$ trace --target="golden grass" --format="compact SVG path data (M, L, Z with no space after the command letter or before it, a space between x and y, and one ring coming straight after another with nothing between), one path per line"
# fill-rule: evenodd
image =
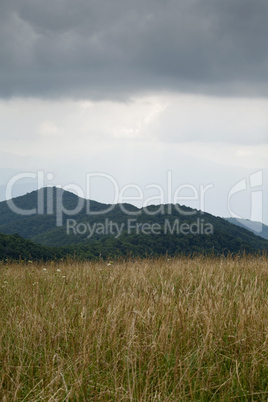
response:
M268 395L268 257L221 258L197 258L165 259L119 262L109 265L105 262L88 263L36 264L21 265L9 264L0 266L0 400L5 401L166 401L185 401L189 400L208 401L224 400L267 401Z

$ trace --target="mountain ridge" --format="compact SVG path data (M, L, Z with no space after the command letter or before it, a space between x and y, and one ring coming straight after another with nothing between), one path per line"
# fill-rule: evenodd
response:
M207 253L213 252L219 254L267 251L268 247L268 241L244 228L233 224L222 218L184 206L171 204L153 205L141 209L130 204L105 204L92 200L85 199L57 187L47 187L15 198L10 201L0 202L0 232L10 235L16 233L20 236L46 247L64 247L72 253L90 258L99 254L108 255L126 255L130 252L136 255L161 255L165 254L174 255L180 254ZM33 210L30 215L19 215L10 209L9 204L28 211ZM213 233L209 233L209 229L213 229Z
M225 219L229 222L253 232L256 235L268 240L268 225L266 225L260 222L252 221L248 219L238 218L223 218ZM261 231L259 230L261 225Z

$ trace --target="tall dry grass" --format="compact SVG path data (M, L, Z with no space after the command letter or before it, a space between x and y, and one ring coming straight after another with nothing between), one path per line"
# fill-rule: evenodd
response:
M121 401L184 401L188 400L209 401L223 400L268 401L268 259L264 257L253 257L218 259L200 258L191 259L166 259L119 262L109 265L105 262L91 263L33 264L0 266L0 400L5 401Z

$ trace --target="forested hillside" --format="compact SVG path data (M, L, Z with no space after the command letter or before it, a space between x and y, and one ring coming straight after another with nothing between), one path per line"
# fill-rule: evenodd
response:
M252 253L268 250L268 241L254 234L248 230L233 224L224 219L183 206L173 205L150 206L146 208L139 209L129 204L106 205L93 201L82 199L71 193L58 188L45 188L13 199L13 211L7 202L0 202L0 232L7 234L15 234L47 247L56 247L61 249L54 251L55 255L75 255L80 258L97 258L101 255L106 258L114 256L126 256L130 254L136 256L157 255L191 255L195 253L218 254L239 253L243 252ZM39 252L43 255L49 255L50 251L40 248ZM19 211L28 211L26 215L16 213ZM19 242L23 251L21 238Z

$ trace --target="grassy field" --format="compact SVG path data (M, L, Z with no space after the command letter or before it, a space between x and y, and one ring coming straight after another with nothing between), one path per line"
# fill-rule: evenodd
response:
M268 395L268 257L222 258L193 258L147 260L111 263L103 262L92 263L32 264L25 265L2 263L0 267L0 401L185 401L189 400L204 401L267 401Z

